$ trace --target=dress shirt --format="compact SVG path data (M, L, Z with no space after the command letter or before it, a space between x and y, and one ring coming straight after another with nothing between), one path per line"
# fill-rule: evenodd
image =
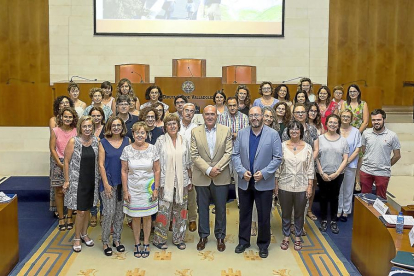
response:
M193 129L198 126L198 125L192 122L189 125L185 126L182 121L181 119L180 122L180 129L179 134L186 138L188 140L186 141L191 141L191 133L192 129Z
M255 135L252 129L250 130L249 147L249 152L250 170L251 174L253 174L256 172L253 172L253 168L255 157L260 140L263 128L262 128L260 132L257 136ZM253 179L253 178L254 177L250 178Z
M209 147L210 157L213 158L214 151L216 142L216 137L217 127L216 125L210 130L208 129L206 125L205 128L206 136L208 147ZM212 167L209 167L206 171L206 175L209 175L212 169Z

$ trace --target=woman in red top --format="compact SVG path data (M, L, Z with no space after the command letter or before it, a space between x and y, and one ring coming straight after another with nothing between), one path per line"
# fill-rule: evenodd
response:
M330 89L326 86L321 86L318 91L317 94L317 99L316 101L319 107L321 116L321 122L325 129L326 130L327 130L325 122L326 122L326 118L331 114L338 114L338 109L337 104L335 101L331 101L331 94Z

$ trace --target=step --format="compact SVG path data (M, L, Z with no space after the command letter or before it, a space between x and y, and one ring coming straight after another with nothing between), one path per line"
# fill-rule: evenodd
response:
M385 124L387 128L393 131L399 135L402 134L414 134L414 123L387 123Z
M49 151L0 151L0 175L15 176L49 176L50 160L50 155Z
M50 133L48 127L0 127L0 151L8 151L12 150L21 151L49 151L49 143Z
M387 194L388 201L392 207L399 211L400 211L402 206L412 205L414 202L414 177L402 176L394 176L390 178L389 184L387 190Z

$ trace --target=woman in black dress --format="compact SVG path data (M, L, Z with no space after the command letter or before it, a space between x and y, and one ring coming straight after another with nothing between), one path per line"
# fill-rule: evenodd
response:
M77 210L77 217L75 223L75 233L73 248L75 252L81 252L81 241L90 247L94 245L93 240L89 238L87 232L89 221L89 213L91 208L97 204L98 198L98 185L99 175L97 157L98 159L98 149L99 141L94 135L94 124L91 116L84 116L79 120L77 128L78 136L71 139L66 147L64 157L64 175L65 181L63 185L63 190L65 194L65 206L73 210Z

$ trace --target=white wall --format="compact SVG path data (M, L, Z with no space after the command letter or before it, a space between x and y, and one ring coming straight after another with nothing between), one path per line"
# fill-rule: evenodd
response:
M328 45L329 11L329 0L285 0L285 38L226 38L192 37L107 37L93 36L93 0L49 0L50 22L50 66L51 82L66 81L73 75L77 75L111 81L115 81L114 65L125 63L142 63L150 65L151 81L156 77L170 77L172 73L172 58L202 58L207 60L207 77L221 77L221 66L236 64L257 65L257 80L281 81L301 76L311 77L314 82L327 83Z

